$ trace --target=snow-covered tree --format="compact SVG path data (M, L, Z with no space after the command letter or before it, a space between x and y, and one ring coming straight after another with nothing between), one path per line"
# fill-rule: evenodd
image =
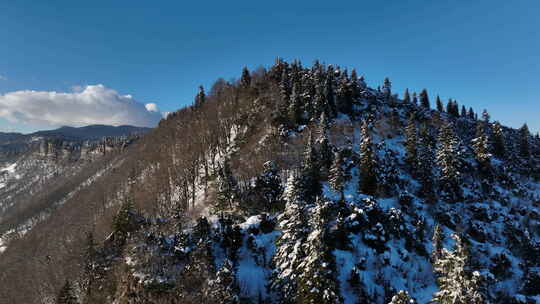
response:
M212 300L216 303L233 304L239 303L239 299L238 295L240 290L237 282L234 268L233 264L230 260L226 259L223 263L222 267L218 271L216 275L215 279L209 281L207 291L207 297Z
M461 144L455 132L453 125L449 122L441 128L438 138L438 147L436 157L438 167L440 172L439 177L440 186L442 191L446 192L447 198L451 200L456 200L461 195L460 188L461 174L460 170L462 162L462 157Z
M442 253L444 239L444 235L440 225L436 223L434 230L432 238L432 261L434 262L438 260L441 257Z
M482 292L482 275L477 271L471 271L469 253L467 247L461 237L454 233L451 237L455 240L454 251L449 251L443 248L441 258L437 259L434 264L434 269L438 276L439 291L434 294L433 301L440 304L481 304L485 303L485 296Z
M306 203L302 201L298 187L299 182L298 178L291 176L288 181L284 195L286 198L286 206L284 212L278 217L279 223L278 223L282 233L276 243L276 252L273 258L273 262L275 269L271 279L271 288L278 296L281 300L281 303L295 303L297 291L297 286L299 272L298 267L305 257L303 247L308 231L306 213L305 207Z
M404 290L400 290L397 294L393 296L391 300L388 304L415 304L416 302L409 294L408 292Z
M301 181L301 191L303 195L302 199L308 202L313 202L317 196L318 196L322 193L322 189L320 173L319 162L318 154L314 146L313 137L312 132L310 132L306 145L304 156L303 164L300 177Z
M258 203L261 204L262 208L265 212L273 212L283 209L281 197L283 193L283 188L281 184L281 180L277 166L274 161L269 161L263 164L264 171L257 177L252 191L256 196L259 201Z
M367 120L362 124L361 132L362 140L360 146L359 174L360 176L359 183L359 192L370 195L375 195L377 188L377 160L372 141L371 137L369 133L369 126Z
M231 211L237 199L238 194L237 183L232 173L228 160L225 160L221 169L219 170L217 178L216 201L214 205L214 212L219 213L226 211Z
M333 256L327 243L327 224L329 220L328 216L329 208L328 203L318 199L317 205L312 211L311 222L312 230L308 237L304 246L304 251L306 255L299 267L299 285L297 303L315 304L324 303L341 303L341 298L338 285L335 277Z
M332 164L333 160L333 148L329 140L328 131L330 127L328 117L324 112L321 116L319 136L317 142L319 149L319 154L318 158L319 162L318 166L323 174L326 175Z
M346 174L344 166L345 165L345 161L342 155L339 151L336 151L334 155L334 160L330 169L329 176L329 183L332 188L339 193L342 200L344 199L344 189L346 181Z
M478 122L477 127L476 137L472 141L472 146L474 151L475 157L480 166L484 169L488 167L492 156L489 152L489 142L488 137L486 134L485 125L487 124L484 122Z
M294 83L293 86L288 107L288 115L290 120L293 125L300 124L303 120L303 115L302 110L303 101L301 89L298 83Z

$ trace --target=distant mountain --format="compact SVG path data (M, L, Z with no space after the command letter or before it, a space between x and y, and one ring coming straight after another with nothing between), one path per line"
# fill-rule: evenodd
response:
M0 132L0 143L3 142L10 141L18 139L25 136L23 135L25 134L19 133L9 132L9 133Z
M30 136L51 137L57 137L83 140L96 139L104 137L133 135L134 134L143 134L151 130L150 128L138 127L125 125L121 126L95 125L91 125L77 128L75 127L64 126L54 130L40 131L30 134Z

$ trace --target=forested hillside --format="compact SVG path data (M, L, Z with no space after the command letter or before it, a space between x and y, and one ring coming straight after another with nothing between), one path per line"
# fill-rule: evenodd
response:
M217 80L209 90L200 87L193 104L169 115L157 127L135 143L106 160L102 173L93 175L92 183L65 200L53 213L0 253L0 303L409 303L540 303L540 137L531 135L526 124L516 130L492 121L486 109L478 113L452 99L445 103L425 90L396 95L388 78L377 88L369 88L359 72L316 62L310 68L278 59L273 66L252 71L244 69L238 81Z

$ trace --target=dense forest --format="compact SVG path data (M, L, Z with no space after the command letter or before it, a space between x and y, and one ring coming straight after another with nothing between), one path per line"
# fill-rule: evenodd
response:
M359 72L317 62L310 67L277 59L273 66L250 71L245 67L237 81L217 80L210 89L200 87L192 104L168 115L159 126L119 152L82 167L69 181L80 184L92 177L92 183L72 195L20 237L14 237L0 255L0 303L407 303L540 303L540 136L531 134L526 124L515 130L492 120L486 109L478 113L452 99L444 103L439 97L430 96L427 90L396 94L388 77L379 88L369 88ZM48 204L37 193L27 198L28 204ZM51 188L50 196L60 194Z

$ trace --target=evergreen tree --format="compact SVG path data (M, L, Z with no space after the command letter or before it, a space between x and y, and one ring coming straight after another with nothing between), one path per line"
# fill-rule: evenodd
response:
M298 287L299 266L306 255L303 249L303 244L307 236L308 227L306 225L307 221L305 208L306 204L301 198L299 186L300 181L297 177L291 176L288 180L287 186L284 195L286 199L286 206L284 211L278 218L278 224L282 232L276 243L276 252L273 258L273 263L276 267L271 279L270 287L278 296L281 303L296 303L296 298Z
M434 162L433 140L429 132L429 129L425 124L421 129L419 134L417 158L416 173L419 179L421 184L421 188L419 192L420 196L431 200L435 198L434 191L433 166Z
M411 99L408 88L407 87L404 93L403 102L407 104L411 102Z
M470 107L468 113L468 115L469 119L474 120L475 118L475 114L473 109L471 108L473 107Z
M59 293L56 300L56 304L78 304L79 302L75 293L75 289L71 282L67 279L65 283Z
M387 76L384 80L384 82L382 90L384 97L387 100L389 100L391 96L391 86L392 86L390 81L388 77Z
M360 184L358 189L362 193L370 195L375 195L377 188L377 160L372 141L371 137L369 133L369 126L367 120L363 123L361 131L362 141L360 147L360 157L359 166Z
M506 155L506 144L504 132L502 127L498 121L496 121L493 126L493 130L492 141L493 142L492 149L494 155L500 158L504 158Z
M329 207L327 203L321 200L317 200L317 205L312 212L312 217L310 221L312 224L312 231L308 236L304 248L306 255L299 267L299 282L298 299L297 303L313 304L318 303L326 304L341 303L341 299L333 268L335 263L330 248L327 244L327 227Z
M404 290L400 290L397 294L392 297L391 302L387 303L390 304L415 304L416 302L408 293L408 292Z
M444 235L440 225L436 223L434 230L432 240L432 252L431 259L432 257L432 262L436 262L442 256L442 252L444 239Z
M427 109L431 108L430 107L430 103L427 91L426 89L423 89L420 94L419 96L420 98L420 102L422 106L423 107Z
M353 69L351 73L350 82L350 86L351 96L353 100L351 102L357 99L360 95L360 87L358 83L358 78L357 74L356 69Z
M482 119L485 124L488 124L490 121L490 116L485 108L482 113Z
M249 71L247 67L244 67L242 71L242 77L241 75L240 85L244 88L249 88L251 84L251 76Z
M319 148L319 154L318 158L319 162L318 166L323 174L327 175L333 161L333 148L329 140L328 135L328 131L330 128L330 124L327 116L324 112L321 116L320 123L319 137L317 141Z
M528 158L530 156L529 139L530 135L528 127L526 123L519 129L519 155L524 158Z
M234 205L237 200L237 196L238 192L236 180L235 179L230 168L229 161L225 160L221 168L218 172L217 181L216 197L216 201L214 205L214 212L220 214L226 211L232 211Z
M418 100L416 92L413 92L412 96L413 94L412 102L414 105L418 105Z
M436 100L436 105L437 109L439 112L443 112L444 111L444 107L440 98L439 95L437 95Z
M414 113L409 118L408 124L405 131L406 138L405 143L406 154L405 157L406 162L414 169L415 169L417 162L417 148L418 144L417 133L416 123Z
M281 184L281 179L279 175L279 171L276 165L273 161L268 161L263 165L264 171L256 178L254 188L253 186L253 191L257 196L264 211L269 213L282 210L283 204L281 197L283 193L283 188Z
M344 189L346 181L346 176L344 165L345 165L343 156L338 150L334 155L334 160L330 169L329 179L329 183L332 188L340 194L341 200L344 200Z
M433 302L443 304L481 304L485 303L485 295L482 294L481 287L482 278L479 272L475 271L471 271L469 254L468 250L461 237L455 234L452 236L455 241L454 250L451 252L442 248L442 257L434 262L434 269L438 276L439 291L434 294Z
M466 118L467 116L467 111L464 105L462 105L461 111L461 115L459 115L463 118Z
M491 157L491 155L489 152L489 144L485 129L485 122L479 122L477 125L477 132L476 137L472 141L472 145L476 159L482 169L486 169L489 165Z
M320 179L320 172L318 154L314 146L313 137L312 131L310 133L307 142L304 154L304 159L302 168L301 181L301 188L303 195L303 199L307 202L313 202L317 196L319 196L322 192L322 187Z
M84 249L83 256L82 255L83 260L82 264L83 268L83 273L81 281L82 289L88 294L90 294L92 286L94 273L94 261L96 257L97 253L96 244L93 233L90 231L86 233L86 237Z
M200 108L205 102L206 97L204 89L202 85L200 87L199 85L199 90L195 98L195 103L194 101L195 108Z
M460 189L461 174L460 170L462 161L461 146L459 139L456 134L453 125L450 123L446 123L441 129L438 139L438 148L436 157L440 172L439 177L441 190L447 194L449 200L455 200L459 198L461 194Z
M298 83L294 83L293 86L289 104L288 109L288 115L292 125L296 125L301 123L303 122L302 111L302 106L303 102L300 87Z
M113 219L113 231L119 235L122 240L128 233L134 230L134 217L135 213L133 201L128 196L122 204L117 214Z
M208 297L216 303L231 304L235 304L239 303L239 299L238 295L240 291L236 278L234 268L232 263L229 259L225 259L222 266L217 273L215 278L209 282L208 291Z

